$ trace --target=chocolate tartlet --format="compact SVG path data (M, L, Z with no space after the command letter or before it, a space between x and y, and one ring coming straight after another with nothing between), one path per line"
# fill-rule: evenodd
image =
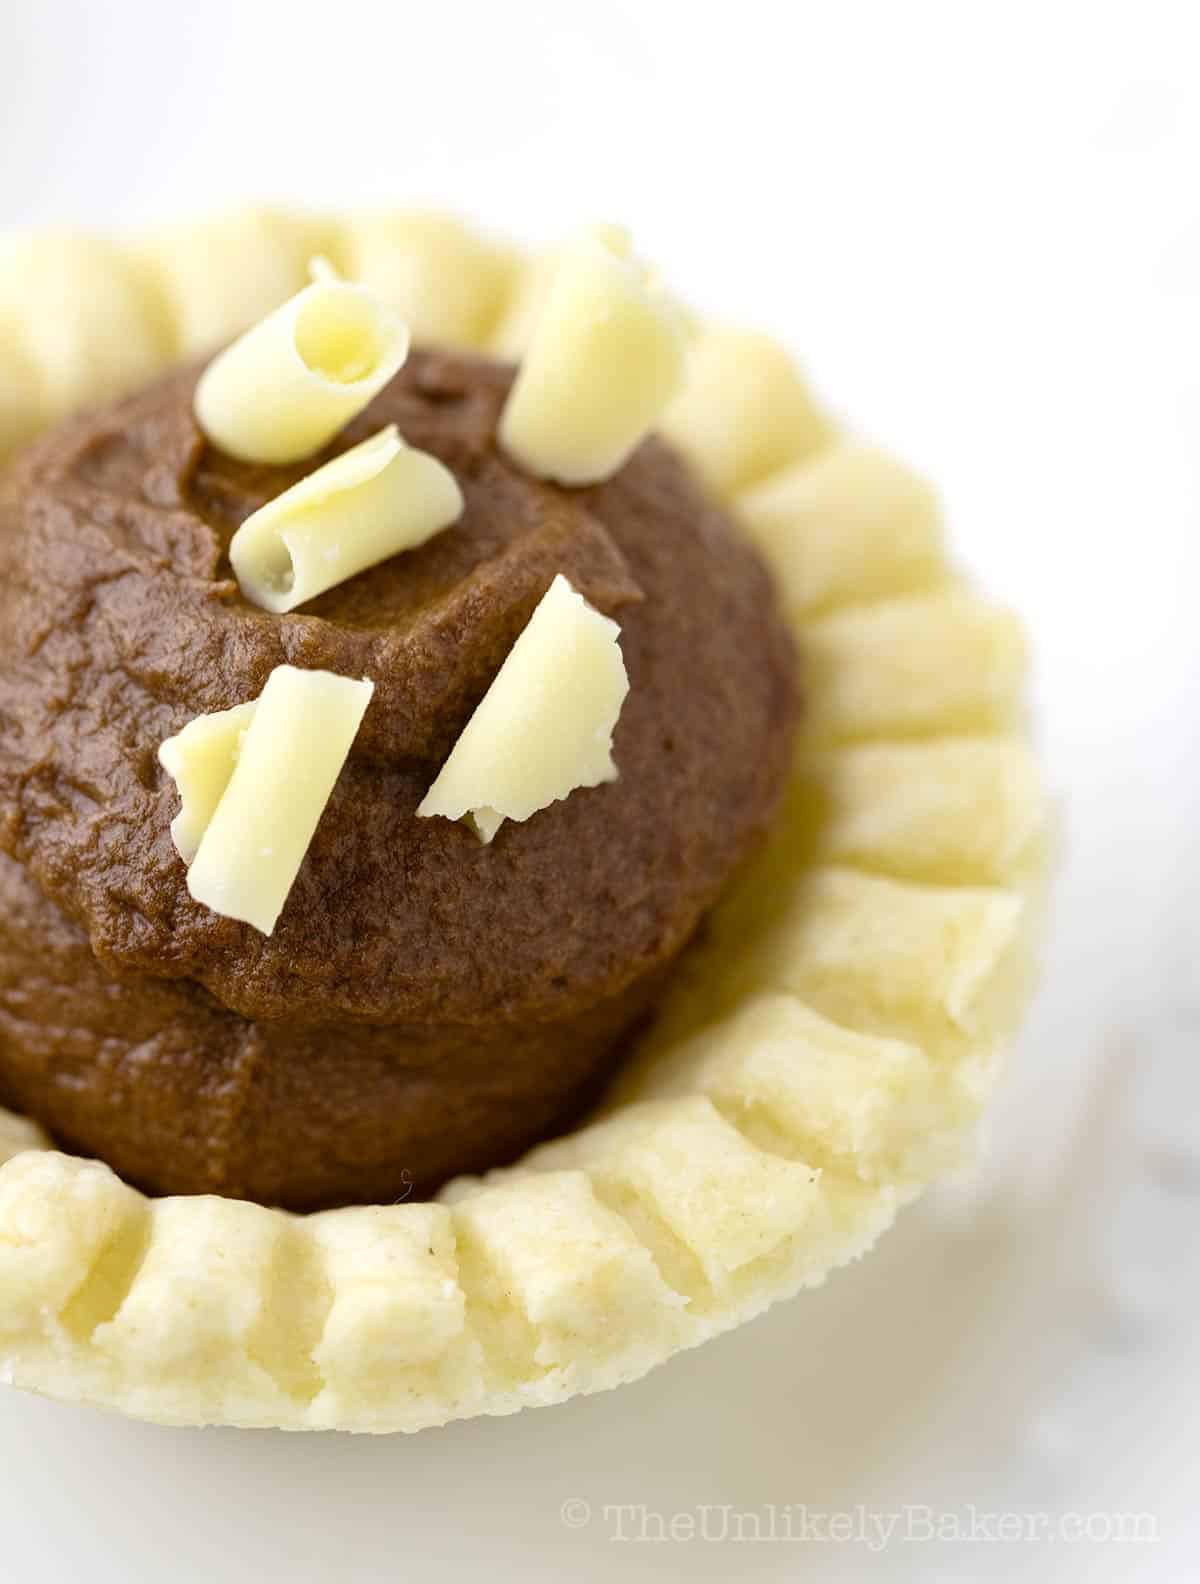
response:
M763 563L666 443L649 439L609 482L569 491L532 479L498 449L495 432L513 371L482 357L422 351L322 456L291 468L238 463L207 445L192 415L195 367L49 434L0 478L0 850L0 1100L43 1123L67 1149L102 1158L127 1180L157 1194L210 1192L303 1210L428 1195L450 1176L502 1164L574 1120L594 1098L653 1007L674 962L777 807L790 761L797 706L794 652ZM194 903L168 832L178 799L155 750L197 713L226 709L253 695L281 662L374 679L376 695L277 929L270 938ZM600 611L618 619L631 689L613 744L620 779L558 802L484 846L467 827L414 811L556 572ZM247 603L230 571L229 540L250 514L316 467L389 423L452 469L466 497L464 515L450 530L280 618Z
M618 228L593 228L546 252L528 252L437 212L319 215L256 207L147 238L28 235L0 248L0 457L37 431L236 340L204 370L193 410L212 446L288 469L241 467L206 451L188 413L193 372L56 434L0 478L0 811L0 1185L0 1375L12 1385L161 1422L393 1433L554 1403L616 1386L756 1315L864 1253L924 1186L961 1162L1027 995L1050 830L1043 780L1027 740L1021 623L965 586L929 483L831 420L790 354L768 336L681 311ZM553 1130L512 1162L429 1189L472 1149L492 1161ZM793 744L793 658L760 555L803 663L804 710ZM395 384L409 335L465 354L417 356ZM237 1194L308 1204L387 1197L300 1215ZM225 1193L143 1194L136 1183L221 1184ZM619 1064L601 1107L571 1119ZM721 883L764 823L759 851Z

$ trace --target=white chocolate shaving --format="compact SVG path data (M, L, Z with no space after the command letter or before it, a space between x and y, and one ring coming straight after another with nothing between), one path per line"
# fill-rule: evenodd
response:
M546 298L562 259L562 247L556 247L523 262L503 315L489 339L488 350L497 357L518 362L528 348L545 304ZM589 227L589 232L623 258L632 251L632 238L628 228L615 223L599 222Z
M366 287L333 279L318 265L317 278L221 352L201 376L195 392L195 415L207 438L222 451L241 460L273 464L296 462L320 450L392 380L408 356L409 332L394 311Z
M203 835L187 877L191 897L219 914L244 921L270 936L288 897L373 694L374 683L280 665L270 675L243 736L235 768Z
M256 605L280 615L399 552L419 546L458 519L463 509L463 495L452 473L434 456L406 445L393 425L326 464L253 514L241 525L230 545L230 559L243 592Z
M158 760L174 780L183 806L169 827L175 845L185 864L190 864L236 769L243 739L257 706L253 700L225 711L201 715L160 745Z
M668 296L630 256L618 232L593 230L581 235L563 249L519 372L502 415L499 434L507 451L529 472L574 486L596 482L615 474L683 385L687 338L684 317Z
M618 641L619 624L593 610L561 574L555 578L454 747L417 812L422 817L467 818L483 843L490 843L505 818L522 821L578 788L594 787L618 778L612 755L612 738L629 685Z

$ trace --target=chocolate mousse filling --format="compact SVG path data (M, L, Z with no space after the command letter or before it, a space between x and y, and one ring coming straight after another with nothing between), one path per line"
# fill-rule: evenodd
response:
M192 417L193 367L47 435L0 476L0 1100L40 1121L65 1148L101 1159L151 1193L215 1192L300 1209L428 1195L450 1176L503 1163L574 1121L596 1096L659 998L672 965L775 810L787 774L797 709L795 658L764 565L669 448L652 438L607 483L569 491L529 478L496 447L496 427L513 370L484 360L423 351L320 456L286 469L238 463L207 446ZM254 698L280 663L373 679L377 691L276 930L270 937L194 903L168 829L179 800L156 750L193 717ZM465 825L415 816L416 807L557 572L619 625L630 689L613 742L619 778L505 825L487 847ZM467 504L455 526L281 618L247 603L230 571L228 543L248 515L325 461L389 424L454 470Z

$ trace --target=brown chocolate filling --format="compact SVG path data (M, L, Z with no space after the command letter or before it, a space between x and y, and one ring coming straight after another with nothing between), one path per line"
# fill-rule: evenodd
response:
M190 415L194 368L45 437L0 479L0 860L0 1098L44 1123L66 1147L103 1158L129 1180L155 1192L218 1192L301 1209L430 1193L451 1174L491 1167L566 1125L590 1102L656 1001L671 966L774 809L784 781L796 711L794 656L763 565L663 443L649 440L612 481L569 492L529 479L497 450L494 431L512 371L482 360L421 351L326 454L290 470L239 465L206 447ZM280 662L373 678L377 694L273 937L195 905L168 831L179 802L156 748L194 716L254 697ZM414 817L417 803L557 571L619 623L631 688L614 740L619 781L576 793L482 846L463 825ZM229 573L228 542L245 516L317 465L389 423L456 471L467 506L454 528L280 619L247 604Z

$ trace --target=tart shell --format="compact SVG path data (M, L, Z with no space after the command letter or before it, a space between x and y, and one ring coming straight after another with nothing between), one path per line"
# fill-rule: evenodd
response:
M160 1422L392 1432L543 1405L631 1381L674 1353L735 1326L864 1253L921 1187L966 1158L972 1129L1028 994L1049 823L1042 781L1023 734L1024 646L1019 623L966 588L948 561L935 500L908 470L837 433L785 353L764 338L718 327L701 331L691 383L663 426L774 564L803 655L810 706L784 811L767 844L713 913L703 939L677 971L660 1017L596 1119L482 1179L458 1179L433 1202L370 1206L303 1216L208 1196L148 1200L101 1164L57 1153L33 1124L0 1111L0 1375L11 1384ZM255 209L133 245L48 235L11 242L0 254L0 452L29 426L127 387L222 340L302 285L315 250L394 297L421 334L480 349L514 351L546 265L480 238L451 217L411 214L334 219Z

